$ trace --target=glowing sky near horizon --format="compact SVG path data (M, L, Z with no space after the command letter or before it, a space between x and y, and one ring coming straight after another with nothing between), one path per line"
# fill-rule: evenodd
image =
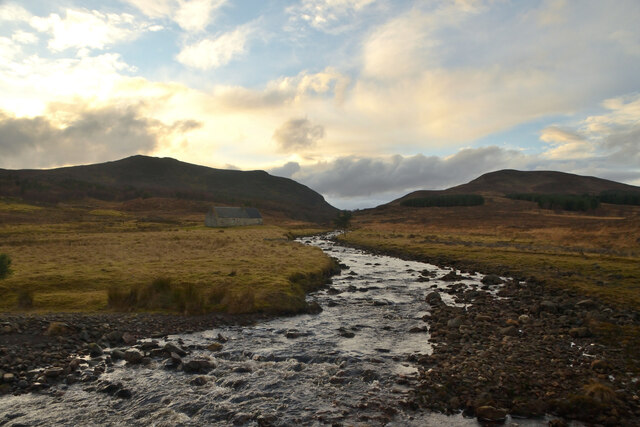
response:
M136 154L159 156L220 168L261 169L305 183L339 208L371 207L415 190L446 188L498 169L553 170L599 176L640 186L640 3L636 0L596 1L558 0L521 2L502 0L413 1L369 0L309 0L287 1L238 0L0 1L0 169L43 168L108 161Z

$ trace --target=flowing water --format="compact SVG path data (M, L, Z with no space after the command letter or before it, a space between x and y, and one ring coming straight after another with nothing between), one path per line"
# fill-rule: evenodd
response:
M374 255L336 245L324 236L303 240L318 247L348 266L340 275L334 277L331 287L308 295L324 309L320 314L273 319L254 326L228 326L193 334L167 337L169 341L178 343L192 352L184 360L200 356L210 357L215 366L208 374L199 376L165 369L161 360L157 359L147 365L130 366L120 362L109 367L99 380L120 383L133 393L131 399L121 399L95 391L100 387L94 383L54 386L43 395L33 394L0 398L0 425L228 425L381 425L398 426L477 425L476 420L405 410L409 390L416 380L417 368L406 358L413 354L427 354L432 351L423 317L429 309L424 297L434 285L443 288L449 284L436 279L451 271L427 264ZM220 339L226 340L221 351L213 353L205 348ZM470 286L478 285L482 276L478 274L461 281ZM428 281L419 280L422 274L434 277ZM454 304L448 295L443 293L444 302Z

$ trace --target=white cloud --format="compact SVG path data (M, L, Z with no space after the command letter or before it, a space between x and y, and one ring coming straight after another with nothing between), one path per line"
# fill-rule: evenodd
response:
M227 0L193 0L187 1L179 0L179 7L175 15L175 20L185 31L203 31L212 20L211 14L225 4Z
M161 18L168 18L174 21L184 30L190 32L203 32L209 24L214 21L216 12L228 2L227 0L123 0L138 9L147 16L154 19Z
M300 4L288 7L287 12L293 22L302 22L319 30L330 32L339 32L350 27L348 20L353 20L354 16L375 2L377 0L302 0Z
M80 48L103 49L110 45L123 41L135 39L143 32L148 30L149 24L137 22L133 15L127 14L102 13L98 11L79 10L67 9L64 18L54 13L46 17L32 17L29 22L36 30L50 34L51 38L48 43L48 47L55 52L62 51L69 48Z
M180 63L193 68L204 70L217 68L225 65L245 52L245 46L252 31L250 27L246 26L242 26L233 31L226 33L214 38L206 38L194 44L188 45L183 48L176 58Z
M37 35L33 33L20 30L18 30L12 34L11 38L15 41L22 44L31 44L35 43L39 40L38 39Z
M5 3L0 5L0 21L17 22L26 22L31 18L31 14L25 9L17 4L13 3Z

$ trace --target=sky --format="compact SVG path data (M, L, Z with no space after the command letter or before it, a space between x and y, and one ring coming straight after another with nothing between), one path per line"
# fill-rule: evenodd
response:
M597 176L640 186L640 1L554 0L543 1L469 0L432 1L390 0L178 0L62 1L0 0L0 169L46 168L111 161L137 154L173 158L210 167L265 171L300 182L319 192L336 207L347 209L373 207L418 189L440 189L464 183L484 173L500 169L553 170Z

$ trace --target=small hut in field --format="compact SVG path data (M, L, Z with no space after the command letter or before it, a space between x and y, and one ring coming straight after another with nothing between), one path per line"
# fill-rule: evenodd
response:
M263 224L262 216L256 208L242 207L214 207L206 214L205 221L205 225L209 227L226 227L252 225L259 225Z

